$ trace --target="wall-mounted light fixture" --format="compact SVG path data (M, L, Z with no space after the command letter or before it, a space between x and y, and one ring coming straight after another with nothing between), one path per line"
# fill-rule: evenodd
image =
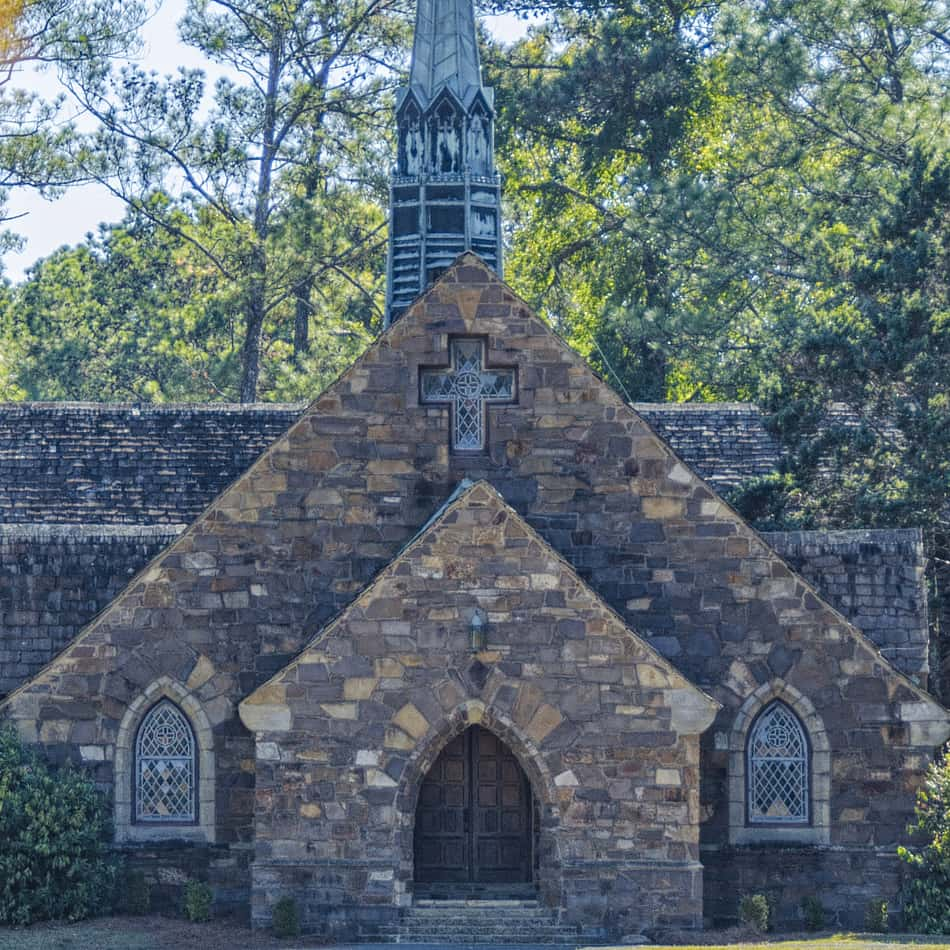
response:
M481 609L476 608L472 616L470 623L470 642L471 652L476 653L483 651L485 647L487 619Z

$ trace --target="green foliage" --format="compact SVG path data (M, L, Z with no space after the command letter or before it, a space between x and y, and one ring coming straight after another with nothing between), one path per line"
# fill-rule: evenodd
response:
M741 897L738 908L739 922L750 927L760 933L764 933L769 929L770 909L767 897L762 894L746 894Z
M181 38L223 69L210 97L206 93L203 71L181 69L176 76L161 77L131 65L116 71L78 68L72 71L72 87L99 127L86 138L77 159L83 174L109 185L134 211L186 244L196 266L213 269L227 290L228 308L235 318L240 400L256 400L270 332L276 322L295 343L294 358L307 351L307 324L342 287L359 297L367 323L378 314L378 280L384 249L379 211L381 154L390 128L392 65L398 65L407 47L407 22L393 3L362 0L342 5L332 0L289 0L278 5L261 0L190 0L178 30ZM155 192L178 193L186 184L180 209L153 204Z
M923 840L919 848L899 847L898 854L908 866L909 873L904 892L904 910L906 927L913 932L943 934L950 934L950 746L938 762L931 765L924 783L918 792L915 813L917 822L908 829Z
M240 323L233 286L187 242L154 223L148 215L130 213L121 224L103 227L78 247L59 250L33 267L27 279L0 301L0 341L9 340L10 361L0 355L0 395L5 387L20 398L143 402L237 400L241 369ZM340 275L325 275L309 289L307 350L294 359L293 303L275 307L264 326L259 389L263 397L287 400L312 398L363 350L369 339L361 295ZM217 225L210 214L193 220L161 196L153 196L151 208L181 226L213 234ZM357 221L361 202L341 194L337 213L346 207ZM327 215L323 231L344 246L346 240Z
M210 885L205 882L195 881L189 881L185 888L184 903L185 916L191 922L207 922L212 918L213 893Z
M286 896L279 899L274 906L272 918L272 926L274 934L278 937L292 937L300 935L300 921L298 907L294 897Z
M889 930L888 909L888 903L885 899L876 898L869 901L866 907L865 916L865 928L868 932L875 933L885 933Z
M151 909L151 885L143 871L138 869L126 871L122 878L121 907L124 912L131 915L144 915L149 913Z
M70 768L54 770L32 752L24 749L14 731L7 727L0 729L0 922L20 925L47 919L78 920L109 909L116 872L108 853L108 819L103 799L86 776Z
M806 930L811 931L821 931L826 925L826 913L820 898L814 895L808 895L803 898L801 902L801 908L803 920Z

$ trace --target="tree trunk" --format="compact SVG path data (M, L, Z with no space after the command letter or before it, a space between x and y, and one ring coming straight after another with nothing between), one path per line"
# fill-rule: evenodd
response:
M310 300L313 286L313 279L312 274L297 285L295 293L295 305L293 355L294 362L298 363L303 357L309 353L310 346L309 337L309 327L311 312Z
M261 156L253 219L254 241L249 260L250 270L245 308L245 335L242 350L242 375L240 389L240 402L245 403L256 402L260 368L261 338L266 311L267 269L268 264L266 242L269 226L273 166L276 154L275 139L280 71L282 66L283 38L280 30L275 29L271 42L267 89L265 97Z

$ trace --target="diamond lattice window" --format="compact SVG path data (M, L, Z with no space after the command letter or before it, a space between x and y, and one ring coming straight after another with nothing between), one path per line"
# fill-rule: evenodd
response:
M194 822L196 818L195 797L195 744L193 732L186 718L176 706L167 700L159 703L147 714L140 726L136 742L135 818L141 822Z
M493 403L512 403L516 394L515 372L511 369L493 369L485 367L483 340L475 338L461 338L453 341L451 347L451 367L447 370L426 370L421 373L421 399L424 404L450 404L452 411L452 449L460 451L478 451L485 448L486 434L486 406Z
M807 824L809 820L808 799L808 747L804 730L794 713L781 702L774 702L760 715L753 728L748 745L748 782L749 822L755 823Z

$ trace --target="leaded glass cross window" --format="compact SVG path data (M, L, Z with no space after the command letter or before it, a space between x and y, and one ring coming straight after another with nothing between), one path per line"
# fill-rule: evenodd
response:
M516 398L516 371L512 368L489 368L485 366L484 341L478 338L456 338L450 344L450 368L425 369L420 372L421 400L423 404L448 404L451 409L452 423L451 445L455 451L479 451L485 449L487 433L487 408L489 404L513 403Z
M135 821L188 823L196 821L195 795L196 775L194 734L184 714L171 702L163 700L150 710L140 725L136 741L135 806Z
M782 702L776 701L767 707L754 724L748 743L748 815L750 823L806 824L809 820L809 807L808 746L804 730L795 714Z

